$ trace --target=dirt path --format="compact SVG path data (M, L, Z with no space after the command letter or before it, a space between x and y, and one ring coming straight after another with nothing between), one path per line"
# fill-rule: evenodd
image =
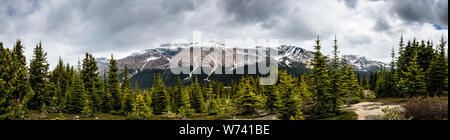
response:
M358 120L382 120L383 118L384 113L382 112L382 108L389 107L390 109L403 110L403 108L399 105L386 105L380 102L360 102L362 103L355 104L349 107L345 107L348 109L355 111L355 112L358 116Z

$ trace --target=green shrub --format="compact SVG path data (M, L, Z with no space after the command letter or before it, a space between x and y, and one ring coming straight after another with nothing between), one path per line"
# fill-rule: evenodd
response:
M128 112L125 119L128 120L145 120L148 119L143 116L138 113L140 112L130 112L129 114Z
M367 95L369 96L366 97L367 100L372 102L376 100L376 98L377 98L375 93L371 93Z
M405 108L405 116L408 117L412 117L413 120L443 120L448 118L448 100L445 101L438 97L425 97L427 98L420 97L416 97L418 98L414 98L407 100L409 101L402 106Z
M343 111L343 112L334 117L326 119L329 120L356 120L358 119L358 115L355 112L351 111Z
M390 109L389 107L385 107L387 108L382 108L382 110L384 113L383 120L402 120L406 119L400 114L402 113L397 110Z

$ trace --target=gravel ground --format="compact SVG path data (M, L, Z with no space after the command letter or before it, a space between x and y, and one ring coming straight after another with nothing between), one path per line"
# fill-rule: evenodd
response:
M386 105L380 102L360 102L362 103L355 104L348 107L347 108L354 111L358 116L358 120L382 120L383 118L384 113L382 112L382 108L389 107L390 109L394 109L402 111L403 109L404 108L399 105Z

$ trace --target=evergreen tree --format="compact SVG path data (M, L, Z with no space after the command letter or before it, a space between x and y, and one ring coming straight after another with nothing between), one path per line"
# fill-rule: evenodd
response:
M216 98L216 93L215 95L214 90L211 83L209 83L209 86L208 86L206 91L207 97L208 98L207 101L208 114L211 115L215 115L219 112L218 107L217 99Z
M112 110L112 113L119 113L122 99L122 94L120 84L118 69L117 65L117 61L111 55L110 65L109 63L108 81L108 87L107 85L108 90L108 94L111 94L112 97L114 102L112 103L114 110Z
M362 82L361 77L361 73L359 71L357 74L357 79L359 86L362 86L362 83L361 80Z
M340 71L340 62L339 64L340 59L338 56L338 50L337 41L335 38L333 49L334 47L332 63L330 72L331 84L331 92L334 93L340 93L341 85L342 84L341 79L342 74Z
M364 73L362 82L362 86L364 90L368 90L369 88L369 82L367 77L365 73Z
M151 93L146 90L145 89L142 93L144 100L144 101L150 109L151 112L152 97ZM135 99L137 95L141 93L141 91L139 90L135 90L135 93L133 95Z
M397 68L399 72L399 79L401 78L405 78L405 76L403 72L406 72L408 68L409 67L414 55L415 55L416 51L418 47L418 44L415 39L412 42L410 41L409 40L404 49L405 50L400 51L401 53L398 58L397 65L398 65ZM419 61L418 59L417 61Z
M24 62L25 57L20 57L20 53L17 53L17 50L15 46L16 53L12 52L8 49L3 47L2 41L0 43L0 120L23 120L27 118L28 112L26 107L28 102L33 95L33 92L31 88L27 83L26 79L26 71L25 67ZM24 79L26 81L20 81Z
M170 102L169 97L162 79L160 74L158 74L156 79L154 83L156 84L151 88L152 96L152 102L153 114L158 115L162 114L166 112L167 113L169 108L169 104Z
M408 66L406 71L402 71L403 76L405 77L401 77L400 82L402 94L405 96L410 96L408 97L415 96L421 96L425 95L426 91L425 75L424 74L423 69L421 69L418 63L418 55L417 51L413 54L413 58L409 66Z
M86 93L83 81L82 80L80 74L80 68L78 68L72 75L71 79L73 84L72 85L69 92L70 92L69 95L68 112L71 113L77 114L81 113L83 109L86 96Z
M420 45L418 47L418 63L421 69L424 69L422 70L427 71L430 65L434 55L434 51L432 43L429 41L428 40L425 44L425 41L421 41Z
M276 112L273 112L279 108L279 92L273 85L269 85L266 89L264 94L266 99L265 104L266 109L268 109L272 114Z
M95 59L91 54L87 53L86 54L82 64L81 75L80 75L85 87L85 90L89 99L89 101L96 101L100 95L98 95L100 89L96 86L98 86L99 79L98 75L100 74L97 72L98 68Z
M28 79L28 73L26 63L26 58L23 53L25 52L23 50L24 48L20 40L17 40L15 46L13 47L12 54L12 58L14 62L14 66L12 70L16 72L13 73L15 73L17 78L15 82L15 89L13 94L14 98L19 99L23 99L26 95L27 97L27 92L31 92L30 87L30 85Z
M329 71L330 80L331 86L330 93L332 98L331 101L332 108L330 109L334 112L340 112L340 105L342 101L342 95L341 95L343 91L342 92L343 87L342 87L344 83L341 81L343 80L342 69L339 62L340 58L338 56L338 51L337 40L335 36L334 44L333 48L334 48L333 54L332 65L330 70Z
M390 65L391 69L389 74L388 72L388 77L387 86L388 92L390 92L390 95L393 96L399 97L399 88L398 84L399 78L399 72L397 68L396 67L397 64L396 63L397 60L395 54L395 48L393 48L391 53L392 61Z
M316 52L313 53L314 55L312 62L313 70L312 68L311 81L311 89L313 97L313 98L315 102L313 109L314 115L316 115L312 117L318 117L316 116L323 117L329 115L329 113L333 112L333 106L336 106L332 104L333 100L333 95L329 93L331 84L329 78L327 62L328 64L328 59L325 55L324 57L320 51L321 49L320 41L318 38L316 41L316 47L315 45Z
M375 72L371 72L370 75L369 86L370 84L370 90L375 90L376 83L377 79L378 72L376 70Z
M92 101L90 99L89 95L85 92L83 92L82 96L81 94L82 98L82 103L83 107L82 108L81 113L87 117L89 117L93 115L92 105Z
M102 103L101 101L102 107L102 111L106 113L109 113L113 111L114 109L114 105L115 101L112 95L109 91L108 79L106 75L106 72L104 72L103 77L103 90Z
M123 83L121 89L122 87L121 106L121 113L123 114L127 114L125 113L131 111L132 107L131 105L133 98L131 95L132 94L130 85L131 86L129 78L128 68L126 65L124 68L123 79Z
M358 98L358 90L360 86L359 85L355 75L354 72L353 68L344 61L343 61L341 65L344 71L343 72L343 83L341 95L343 97L347 97L347 104L350 104L353 96L353 98ZM344 58L343 58L344 60L346 59ZM341 101L340 103L342 103Z
M68 81L70 81L70 78L67 78L66 75L67 74L65 66L62 59L60 58L59 57L58 63L56 67L50 74L49 86L51 94L55 99L51 106L58 108L57 110L62 110L64 106L64 99L66 91L67 93Z
M137 93L139 94L136 94L135 99L133 99L132 106L132 110L131 112L127 114L127 119L132 120L148 120L151 115L151 110L147 104L145 100L143 95L141 93Z
M309 89L308 81L307 80L307 76L305 72L300 78L300 84L298 88L299 88L299 91L302 101L306 103L312 101L312 95Z
M238 100L238 105L244 114L250 113L252 114L256 113L259 109L262 109L264 105L263 100L259 95L258 97L255 93L255 90L251 87L250 80L246 79L245 81L243 77L243 79L240 84L239 87L240 88L238 92L239 97Z
M288 75L286 71L281 71L279 75L279 79L280 83L277 85L277 89L279 93L280 97L279 102L280 107L277 110L280 115L280 119L285 120L293 119L297 120L301 120L304 119L300 110L302 103L301 99L301 95L307 93L300 93L297 87L296 86L296 82L297 80L293 77L289 75Z
M180 114L184 117L191 116L194 111L191 107L190 103L190 99L189 92L187 89L182 89L184 90L180 93L182 94L180 102L181 104L179 105L181 105L179 109L178 108L179 114Z
M174 109L174 113L180 113L180 108L181 110L184 105L185 105L185 101L184 103L186 97L185 96L185 95L182 82L179 76L177 79L177 84L174 89L174 101L173 99L174 104L173 109Z
M448 83L448 58L446 57L445 48L446 42L442 37L440 43L438 46L439 52L435 54L427 71L427 78L426 76L427 82L427 91L429 94L436 95L442 95L443 91L449 88L447 87L446 87Z
M34 54L33 58L30 63L29 77L29 81L34 92L35 93L33 97L30 102L30 106L32 109L36 109L42 106L43 103L49 104L51 95L48 95L47 88L49 63L48 65L46 58L47 53L45 53L42 47L42 43L39 43L34 50Z
M106 87L105 86L107 85L104 85L104 81L103 81L101 76L99 75L98 74L96 79L98 79L95 83L95 87L97 88L95 94L93 98L92 96L92 101L93 111L96 112L103 112L103 106L101 106L105 103L103 103L103 99L106 93L105 91Z
M377 99L378 98L385 97L389 96L386 94L390 94L388 90L387 89L386 85L386 81L390 79L387 78L387 74L386 70L385 70L383 65L380 65L381 70L379 71L377 75L377 79L375 87L375 91Z
M190 98L191 96L190 101L191 106L195 111L196 113L200 113L204 111L204 97L201 91L201 88L198 82L198 78L196 77L195 76L195 80L192 84L191 87Z
M61 85L61 90L63 86L65 89L63 94L64 94L62 98L60 100L59 109L60 107L59 113L65 112L69 112L69 106L71 98L72 87L74 83L73 83L74 81L72 79L74 73L75 75L75 72L74 67L67 64L65 67L65 75L63 76L66 82L64 85Z

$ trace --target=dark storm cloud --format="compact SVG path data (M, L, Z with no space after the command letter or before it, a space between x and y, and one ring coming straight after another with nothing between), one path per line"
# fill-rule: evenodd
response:
M385 18L379 18L381 19L377 19L376 22L374 29L375 31L380 32L386 32L391 33L390 30L392 28L391 26Z
M293 19L289 22L288 23L277 28L275 34L280 37L285 38L299 40L311 40L317 37L318 33L317 31L313 30L310 23L308 23L307 18L296 18L294 19Z
M404 20L414 23L429 23L438 25L444 27L448 27L448 0L393 0L388 2L392 3L391 4L391 11Z
M344 0L345 3L347 7L352 8L356 8L356 6L358 2L358 0Z
M302 42L314 40L318 34L322 38L328 38L336 34L348 38L349 46L372 45L377 42L374 36L385 32L387 36L396 34L400 27L396 23L397 19L411 23L430 23L439 25L445 29L448 25L448 0L395 0L380 2L373 2L374 0L238 0L0 0L0 41L9 41L9 45L17 38L25 39L29 46L41 41L55 52L49 53L49 60L56 63L59 55L71 55L66 57L74 61L85 52L97 53L102 57L111 53L118 53L125 57L130 52L156 47L162 43L169 43L173 40L180 38L189 39L192 35L192 31L200 30L214 39L241 38L266 38L289 39ZM413 26L401 25L407 30ZM33 54L30 48L28 55ZM372 10L376 12L366 12Z
M275 17L283 15L288 7L287 0L221 0L218 4L223 6L225 11L227 15L231 16L233 21L240 23L247 24L263 23L263 27L268 28L273 26L278 23Z
M194 0L182 0L184 1L172 0L140 1L126 0L76 0L74 1L67 1L49 13L47 27L49 31L57 32L66 31L65 36L71 38L72 44L95 52L113 48L119 49L126 49L132 46L145 44L150 40L155 41L160 36L169 36L173 33L165 29L169 28L175 30L183 23L184 17L183 12L195 10ZM73 29L73 27L79 28L79 30Z
M166 0L162 3L162 7L165 9L167 9L169 14L178 14L180 12L187 11L191 11L195 9L195 6L194 1L190 0Z

